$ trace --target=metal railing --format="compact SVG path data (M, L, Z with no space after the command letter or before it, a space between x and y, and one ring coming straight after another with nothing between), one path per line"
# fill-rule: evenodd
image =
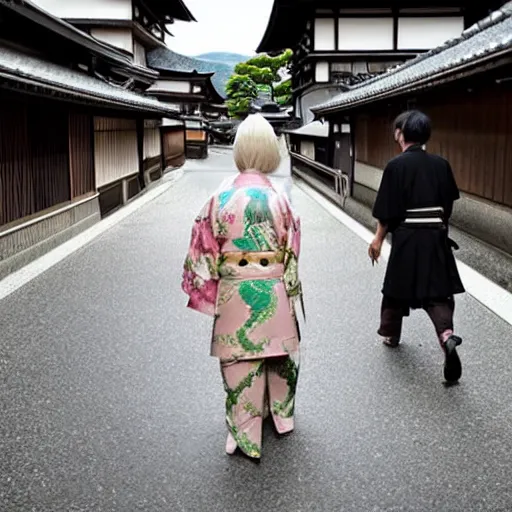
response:
M297 153L290 151L290 157L298 161L315 170L330 176L334 179L334 188L335 192L340 198L340 205L344 209L346 200L349 194L349 178L347 174L343 173L341 169L335 169L330 167Z

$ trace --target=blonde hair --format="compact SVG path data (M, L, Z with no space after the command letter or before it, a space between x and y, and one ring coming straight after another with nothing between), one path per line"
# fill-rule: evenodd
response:
M281 159L279 144L273 128L267 120L260 114L250 115L239 125L234 142L233 155L237 168L241 172L252 169L268 174L273 173L279 166Z

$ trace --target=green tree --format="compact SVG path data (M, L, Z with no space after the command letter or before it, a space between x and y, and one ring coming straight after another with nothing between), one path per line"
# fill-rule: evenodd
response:
M226 85L228 113L230 117L242 117L247 114L252 100L257 98L259 92L256 83L247 75L241 75L236 73L231 76Z
M264 54L257 55L245 62L240 63L235 66L234 73L229 80L226 87L228 109L230 117L242 117L248 113L251 101L257 97L259 92L269 92L272 99L282 105L287 105L291 100L291 82L288 81L275 85L280 79L279 71L288 66L292 55L292 50L287 50L281 54L274 57Z
M279 105L284 106L290 105L292 101L292 91L291 78L285 81L275 86L274 85L274 90L275 100Z

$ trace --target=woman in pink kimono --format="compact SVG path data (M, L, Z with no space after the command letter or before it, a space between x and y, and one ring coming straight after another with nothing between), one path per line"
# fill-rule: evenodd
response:
M261 455L263 417L270 411L277 432L284 435L294 429L294 404L299 362L299 335L294 303L302 294L297 272L300 241L300 225L285 194L276 192L267 176L276 170L280 162L279 146L272 127L261 115L252 115L239 126L234 145L234 160L240 172L237 177L215 193L208 201L194 223L189 251L184 266L183 289L190 297L188 307L214 317L211 356L219 357L226 395L226 417L228 429L226 452L232 455L238 448L249 457L259 459Z

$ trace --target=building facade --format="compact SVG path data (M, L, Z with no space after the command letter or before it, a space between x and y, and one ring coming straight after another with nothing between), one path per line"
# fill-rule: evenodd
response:
M145 91L158 79L158 73L144 65L141 59L147 48L163 38L159 32L170 19L172 11L158 11L156 1L152 18L141 14L136 3L119 0L109 2L40 0L34 2L1 0L0 5L0 231L0 278L13 271L95 223L104 215L133 198L152 181L160 177L167 162L160 127L166 119L172 125L180 122L180 111L147 95ZM173 7L176 13L183 12L183 3L176 1Z
M184 116L184 126L185 153L187 158L206 158L208 154L208 135L209 121L219 118L221 114L227 112L227 108L225 104L225 91L212 70L212 63L199 59L179 54L168 48L155 48L148 55L148 64L160 73L160 78L147 92L162 101L175 106Z
M277 53L289 47L294 52L291 69L294 116L304 126L315 120L311 107L328 101L335 96L387 71L449 40L460 36L463 30L488 14L489 10L505 2L491 1L482 6L474 2L442 0L412 2L404 0L381 2L365 0L360 1L308 0L275 0L267 28L258 48L259 52ZM346 166L351 144L351 125L346 121L341 124L335 145L344 161L331 162L335 169ZM291 131L299 153L308 159L310 142L307 137L302 145L299 140L304 132ZM339 172L330 172L321 178L338 184ZM328 149L328 162L334 158L334 146ZM319 160L326 159L319 153ZM326 132L332 134L332 128ZM318 159L313 155L313 162Z
M485 7L478 6L475 2L461 1L421 1L411 2L398 0L385 2L366 1L300 0L275 0L267 28L257 51L271 53L289 48L294 51L291 70L295 117L300 117L305 125L314 119L310 107L324 102L336 94L354 85L379 74L451 39L460 36L463 30L482 18L494 7L499 6L500 2L487 2Z
M332 143L331 167L340 168L349 177L352 197L360 203L369 207L373 205L385 165L398 151L392 137L392 121L402 110L419 108L431 117L433 124L433 136L426 149L449 159L459 187L463 194L454 211L453 224L464 232L498 250L486 256L487 262L477 261L476 254L468 256L470 263L487 271L489 277L508 289L512 289L512 261L503 255L512 255L512 129L512 1L468 29L460 36L379 77L372 79L313 108L316 118L325 120L331 128L329 139ZM336 192L332 183L321 183L311 166L297 171L335 200ZM350 148L343 151L341 129L346 122L351 128ZM504 261L492 270L486 263Z

